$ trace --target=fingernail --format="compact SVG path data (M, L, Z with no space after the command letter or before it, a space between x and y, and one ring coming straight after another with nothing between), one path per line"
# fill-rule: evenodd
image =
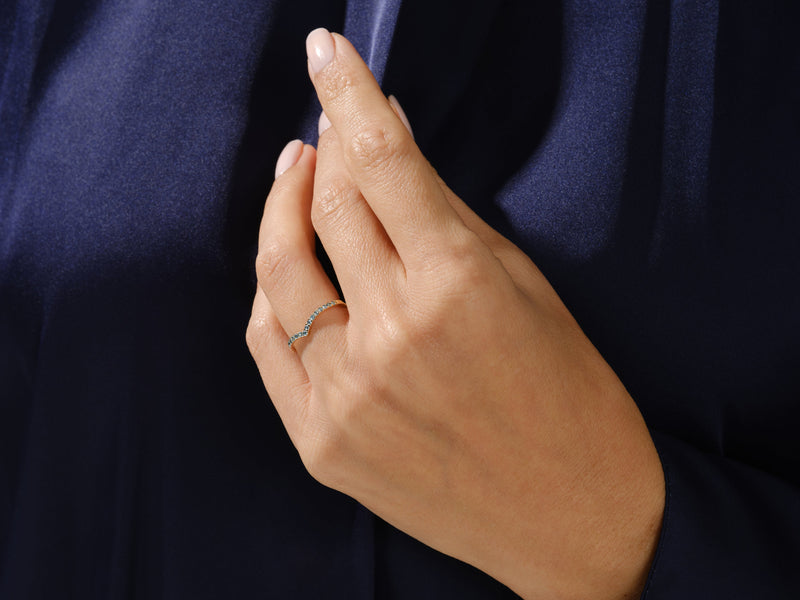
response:
M308 59L313 73L317 73L330 63L334 56L335 48L333 39L329 31L324 28L318 28L311 32L307 37L306 44Z
M318 135L321 136L331 125L331 123L327 116L324 110L320 115L318 127Z
M412 128L408 119L398 100L394 95L390 95L388 99L398 116L404 124L413 138L414 138L414 134Z
M275 176L276 179L291 167L297 163L302 153L304 146L302 140L296 139L289 142L282 151L276 163Z

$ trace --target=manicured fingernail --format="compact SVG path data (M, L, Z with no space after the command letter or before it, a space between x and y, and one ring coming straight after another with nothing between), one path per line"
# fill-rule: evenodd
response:
M331 123L327 116L324 110L320 115L318 127L318 135L321 136L331 125Z
M394 95L391 95L387 98L398 116L404 124L410 133L413 139L414 135L412 128L408 119L398 100Z
M328 30L324 28L318 28L311 32L307 37L306 44L308 59L313 73L317 73L330 63L334 56L335 48L333 38Z
M275 176L276 179L291 167L297 163L302 154L304 146L302 140L296 139L289 142L282 151L276 163Z

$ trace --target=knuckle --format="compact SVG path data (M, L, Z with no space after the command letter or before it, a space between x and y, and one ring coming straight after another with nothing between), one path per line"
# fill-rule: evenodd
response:
M492 272L491 265L487 259L487 252L482 243L472 237L462 236L461 239L454 240L443 257L444 262L443 271L449 275L448 280L453 286L453 291L460 293L481 290L487 285L492 285Z
M316 195L312 204L312 223L315 225L336 222L344 211L344 208L353 197L355 188L352 182L344 178L338 178L330 182Z
M325 69L315 77L315 84L318 90L324 97L333 100L340 98L350 93L355 87L355 83L353 77L333 63L329 68Z
M420 311L416 317L414 324L407 329L403 339L404 348L401 352L408 353L411 349L428 348L435 346L437 341L440 337L441 328L444 321L441 314L446 311L438 311L434 309L437 307L433 307L424 312ZM391 358L396 361L397 353Z
M251 354L256 354L261 344L264 337L264 323L262 319L258 319L251 315L251 319L249 320L245 334L245 338L247 346Z
M488 287L493 285L493 281L487 268L486 262L475 256L463 256L457 260L457 268L458 276L455 283L457 292L467 295L478 294L482 295L484 290Z
M277 237L273 237L263 243L256 258L256 272L259 282L267 288L271 288L275 286L288 283L296 269L298 258L289 251L290 246L283 240Z
M486 293L487 289L495 285L496 258L480 241L468 236L453 236L444 249L440 247L436 253L429 253L421 271L422 283L427 292L426 303L429 307L454 300L464 302L473 297Z
M385 172L399 158L407 152L405 145L401 138L393 133L391 129L381 126L371 126L354 135L350 141L347 152L350 159L358 168L369 171Z
M380 392L387 383L387 378L398 366L403 364L409 349L413 347L416 327L413 323L404 324L398 319L376 323L365 341L365 356L370 357L370 381Z

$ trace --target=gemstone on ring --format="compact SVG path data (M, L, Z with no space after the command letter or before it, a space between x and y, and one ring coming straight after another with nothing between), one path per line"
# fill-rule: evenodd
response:
M303 330L291 336L288 340L288 346L294 350L293 344L299 339L308 335L312 324L317 317L323 312L328 309L338 305L346 306L346 304L343 300L337 299L318 307L310 316L307 320Z

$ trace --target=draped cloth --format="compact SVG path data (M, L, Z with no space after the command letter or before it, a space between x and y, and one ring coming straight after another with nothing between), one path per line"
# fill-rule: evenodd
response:
M318 25L344 33L352 40L385 88L402 102L423 151L451 187L481 216L530 254L635 399L652 433L666 472L667 505L661 539L644 595L649 600L791 597L800 558L800 83L799 12L791 2L495 0L467 3L407 0L7 0L0 4L0 599L52 598L410 598L507 598L515 595L482 573L406 537L343 495L319 485L306 473L266 395L243 338L256 281L253 268L259 219L279 149L294 136L314 144L319 110L305 68L304 36Z

